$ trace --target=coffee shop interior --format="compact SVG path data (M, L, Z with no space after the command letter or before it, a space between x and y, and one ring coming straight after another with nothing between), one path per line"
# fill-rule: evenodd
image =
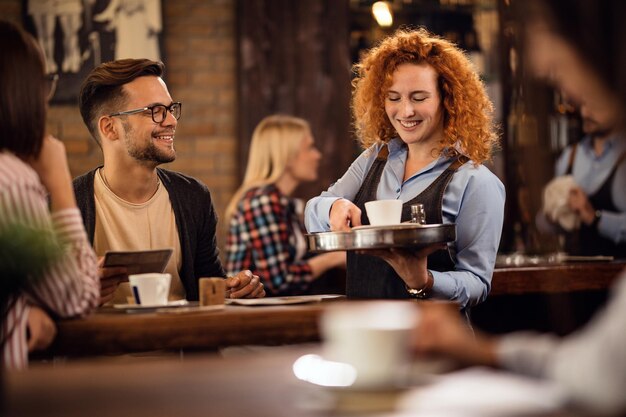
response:
M555 0L447 0L86 0L0 0L0 16L35 38L43 52L46 76L58 83L47 105L45 131L63 143L72 179L110 163L108 150L94 139L83 121L81 85L93 69L121 57L162 61L170 102L153 101L127 108L164 104L163 124L175 119L175 157L158 166L196 179L207 187L211 197L194 226L218 219L212 230L216 254L214 274L195 275L191 288L185 283L187 247L174 201L169 205L181 245L171 250L153 246L121 248L109 243L106 249L153 251L111 256L109 267L124 266L128 293L70 317L42 306L53 330L49 341L29 352L26 366L13 370L6 349L0 369L0 416L153 416L488 415L600 415L626 412L626 401L611 392L626 392L626 357L608 347L625 334L624 321L612 323L613 340L600 335L607 313L624 316L624 306L609 303L626 265L626 198L609 196L612 183L626 184L626 149L595 116L590 102L573 96L553 74L539 76L530 61L525 11ZM336 205L324 205L328 197L340 198L355 172L369 180L367 158L389 164L417 149L401 135L369 154L360 135L371 121L353 97L367 82L385 85L382 114L403 99L400 71L439 67L405 59L379 81L365 79L377 69L375 56L400 28L413 35L422 27L430 33L426 46L443 55L459 49L476 80L458 81L457 91L470 90L473 81L493 105L489 118L497 140L492 153L476 166L457 151L442 153L417 169L438 169L435 160L453 159L450 184L462 197L441 197L434 222L428 200L418 200L423 219L399 190L413 180L409 174L394 193L373 199L402 199L396 219L376 225L375 211L356 202L366 188L349 190L350 210L362 210L349 226L333 224ZM315 143L307 158L285 163L271 159L262 170L270 171L279 164L296 173L284 192L284 178L251 179L252 159L296 152L284 137L294 130ZM164 296L146 304L149 291L162 291L153 276L145 285L129 268L161 277L171 261L181 274L167 278ZM362 282L389 269L401 285L376 292ZM284 227L262 222L281 203L291 211ZM95 259L104 255L96 221L96 241L76 191ZM608 349L589 353L569 342L589 336L595 324L595 343ZM449 269L431 267L442 251L460 275L440 284ZM533 355L512 357L524 337L537 338ZM574 0L592 10L610 10L615 0ZM125 107L106 117L121 123L140 117ZM622 153L613 158L599 153L595 134L602 134L608 150ZM285 123L275 138L263 137L262 126ZM271 193L252 203L235 203L258 189ZM574 162L587 148L597 150L594 162ZM99 177L109 189L110 173L102 168L95 180L97 201ZM571 208L574 190L582 190L583 209ZM489 241L488 222L501 224L501 232ZM271 235L295 246L283 254ZM490 267L465 270L466 262L487 262ZM585 244L588 228L603 242ZM2 306L3 322L13 320L11 307ZM406 269L424 277L425 281L406 280ZM158 125L156 108L144 107L146 114ZM4 253L9 240L0 227L0 245ZM189 191L188 206L204 205ZM36 7L54 9L43 21ZM134 42L144 24L149 36ZM484 233L473 242L466 230ZM1 327L2 345L12 340ZM377 178L389 189L386 171ZM32 294L26 303L37 306L40 300ZM479 283L466 286L458 281L472 278ZM24 323L28 341L35 330ZM140 55L152 41L151 56ZM422 105L411 90L414 109ZM436 78L440 94L446 81ZM445 113L442 124L457 118ZM250 236L268 234L249 244ZM73 21L65 11L78 10ZM453 224L472 219L472 226ZM614 377L599 373L613 368ZM599 237L606 228L612 237Z

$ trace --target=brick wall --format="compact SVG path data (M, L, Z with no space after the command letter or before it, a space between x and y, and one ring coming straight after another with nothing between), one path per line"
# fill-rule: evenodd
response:
M173 99L184 102L183 115L178 126L176 138L177 160L165 167L194 176L207 184L211 191L222 225L225 206L238 184L235 165L237 148L236 140L236 65L235 0L163 0L166 79ZM48 120L49 132L63 140L67 148L70 167L73 175L78 175L102 163L101 151L89 135L76 106L53 106L49 112ZM21 0L0 0L0 14L5 19L21 23ZM218 239L222 247L225 239L224 229L220 228Z

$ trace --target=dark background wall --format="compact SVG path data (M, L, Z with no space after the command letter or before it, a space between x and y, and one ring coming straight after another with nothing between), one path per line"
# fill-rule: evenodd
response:
M237 162L238 173L243 179L252 132L257 123L265 116L275 113L283 113L301 117L309 121L317 144L323 155L319 180L314 183L301 185L297 193L307 198L317 194L342 174L355 156L356 146L352 138L350 126L350 59L348 45L348 2L344 0L237 0L239 54L238 58L239 92L238 122L239 130L239 142Z
M534 213L540 204L541 187L550 176L555 152L547 148L545 115L550 112L551 92L547 91L539 100L544 119L536 119L522 107L516 115L513 93L519 84L510 68L510 55L517 36L506 1L481 2L478 8L470 2L437 2L429 0L394 1L396 25L387 29L378 27L372 17L370 0L163 0L162 50L167 70L166 79L172 96L185 104L176 139L178 159L168 167L196 177L209 185L220 217L243 176L252 130L264 116L274 113L287 113L305 118L310 122L316 141L324 156L318 182L302 185L296 195L306 199L325 189L345 171L360 150L354 140L350 114L351 66L361 50L370 46L400 25L423 25L454 40L475 58L494 101L503 136L503 151L490 167L506 183L508 197L503 249L510 252L520 240L529 248L537 244L537 235L532 233ZM101 152L85 128L75 104L51 105L48 121L48 130L65 142L73 175L78 175L102 163ZM2 18L24 23L24 0L0 0ZM224 241L225 231L222 227L217 238L221 245ZM526 95L540 90L532 86L524 91Z

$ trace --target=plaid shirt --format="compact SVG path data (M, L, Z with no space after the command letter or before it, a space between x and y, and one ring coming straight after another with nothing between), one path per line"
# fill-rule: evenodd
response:
M296 224L302 234L306 233L302 222L297 216L293 200L284 195L273 184L249 190L241 199L230 221L226 251L227 255L227 274L233 275L242 270L248 269L261 278L269 296L288 295L296 295L305 293L313 279L311 268L305 259L297 259L296 239L293 228Z

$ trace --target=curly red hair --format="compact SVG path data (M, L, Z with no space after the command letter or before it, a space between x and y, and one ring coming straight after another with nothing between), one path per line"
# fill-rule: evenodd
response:
M439 142L438 151L452 156L460 152L478 164L490 159L492 152L498 141L498 135L493 120L493 106L473 65L463 52L452 43L431 34L425 29L411 30L399 30L368 52L354 68L356 75L353 84L352 108L356 130L361 144L365 149L377 142L387 142L398 135L386 115L385 102L387 91L391 84L393 74L398 66L405 63L428 64L433 67L438 74L438 85L444 112L444 138Z

